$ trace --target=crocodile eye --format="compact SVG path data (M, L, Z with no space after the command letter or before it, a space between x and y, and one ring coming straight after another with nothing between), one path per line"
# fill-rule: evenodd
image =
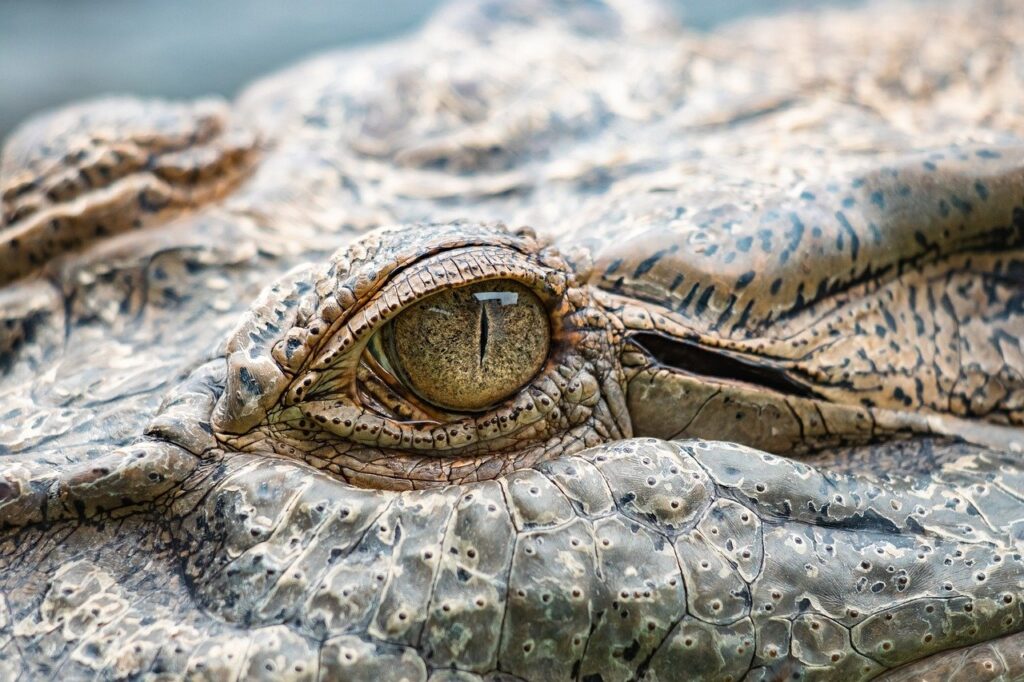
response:
M547 311L535 294L524 285L512 280L489 280L443 291L426 298L404 311L382 328L371 343L370 350L378 361L421 399L440 409L462 412L481 411L516 393L543 367L548 355L550 332Z

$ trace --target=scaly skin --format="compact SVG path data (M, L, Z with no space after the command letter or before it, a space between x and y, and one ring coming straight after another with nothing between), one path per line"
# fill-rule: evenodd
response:
M233 105L102 100L41 117L12 135L2 159L0 457L0 679L134 679L1000 679L1024 679L1024 469L1020 461L1024 420L1024 104L1020 68L1024 11L1009 2L952 2L942 8L908 3L745 22L706 37L687 33L643 2L551 8L519 2L452 8L403 44L321 57L255 84ZM552 344L546 367L510 399L476 415L421 418L421 409L359 362L369 337L389 319L436 290L492 278L514 279L535 290L550 313Z

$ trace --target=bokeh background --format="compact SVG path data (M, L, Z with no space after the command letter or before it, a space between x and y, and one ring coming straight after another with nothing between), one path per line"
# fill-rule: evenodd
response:
M292 3L275 0L0 0L0 139L29 114L77 99L108 93L128 93L175 98L217 93L231 97L251 79L323 49L377 41L411 31L424 22L443 0L304 0ZM855 4L859 0L667 0L690 26L703 31L745 15L835 4Z

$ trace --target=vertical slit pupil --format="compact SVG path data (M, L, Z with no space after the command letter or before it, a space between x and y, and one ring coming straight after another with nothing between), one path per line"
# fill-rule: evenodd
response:
M481 302L480 332L479 339L480 366L483 367L488 339L488 329L489 323L487 311L487 305L485 302Z

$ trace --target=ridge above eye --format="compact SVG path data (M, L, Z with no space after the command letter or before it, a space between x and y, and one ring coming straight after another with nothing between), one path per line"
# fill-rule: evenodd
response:
M546 309L535 293L521 283L511 280L488 280L439 292L415 304L390 321L371 341L370 350L377 361L398 377L405 386L423 400L438 408L459 412L482 411L519 391L545 365L550 343L550 326Z

